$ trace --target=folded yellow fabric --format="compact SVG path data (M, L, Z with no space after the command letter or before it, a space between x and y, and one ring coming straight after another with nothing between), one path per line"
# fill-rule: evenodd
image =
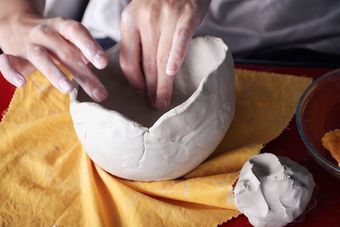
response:
M83 150L73 129L69 111L69 98L55 90L39 72L32 74L25 88L16 90L9 109L0 126L0 226L78 226L215 226L237 216L239 213L235 208L232 195L232 185L238 177L238 172L246 160L259 152L263 145L280 134L292 117L299 97L311 80L306 78L237 70L237 105L235 118L223 141L212 156L190 173L180 179L162 182L134 182L115 177L96 167Z

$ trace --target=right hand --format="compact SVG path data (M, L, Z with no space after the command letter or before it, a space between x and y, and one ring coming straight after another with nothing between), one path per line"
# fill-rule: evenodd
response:
M173 88L174 77L184 60L188 47L193 35L209 8L211 0L134 0L123 10L121 22L120 63L122 70L132 87L141 92L145 92L148 96L150 103L156 108L160 110L167 110L170 106Z
M0 44L4 54L0 55L0 70L6 80L18 87L22 87L26 82L26 76L23 69L29 67L34 67L44 74L51 83L55 87L65 94L73 91L74 85L56 65L56 60L66 66L74 76L74 80L78 83L91 98L99 102L104 100L107 96L107 91L103 85L99 80L92 72L86 64L90 61L97 69L103 69L108 63L108 57L104 51L85 28L78 22L61 18L46 19L39 16L26 15L28 16L19 16L1 25Z

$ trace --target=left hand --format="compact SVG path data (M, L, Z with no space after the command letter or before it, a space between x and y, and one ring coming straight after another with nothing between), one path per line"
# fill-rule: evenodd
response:
M133 0L125 9L122 14L121 23L121 38L120 61L121 67L130 84L138 91L144 93L146 89L151 104L156 108L162 110L166 110L170 105L172 93L174 76L182 64L190 41L196 29L199 25L209 7L211 0Z

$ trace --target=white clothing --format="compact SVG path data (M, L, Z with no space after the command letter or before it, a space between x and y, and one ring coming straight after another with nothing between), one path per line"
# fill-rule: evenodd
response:
M340 54L340 1L334 0L234 0L213 0L209 10L202 23L196 32L196 35L212 35L220 37L225 41L234 53L239 54L246 53L250 51L268 49L272 50L290 48L306 48L329 54ZM129 2L129 0L91 0L87 8L84 16L82 22L90 31L94 37L99 38L109 37L117 41L120 41L120 16L123 9ZM47 0L47 2L54 1L56 5L69 4L64 10L59 12L63 14L70 12L73 5L80 0L76 0L70 5L71 1L61 0ZM58 7L53 10L55 15L59 9ZM51 6L49 8L51 12Z
M45 0L45 4L44 15L49 18L56 17L60 16L61 17L76 19L81 13L82 6L88 1L84 0Z

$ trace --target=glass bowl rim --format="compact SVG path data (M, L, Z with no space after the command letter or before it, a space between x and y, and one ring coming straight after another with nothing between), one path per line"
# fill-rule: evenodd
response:
M308 151L313 157L316 161L321 162L323 167L325 167L329 170L334 174L336 174L340 177L340 167L339 167L332 163L320 154L319 152L313 145L309 140L304 131L302 124L302 117L301 115L302 109L305 103L306 99L314 88L321 82L329 78L335 76L339 76L340 78L340 69L335 69L319 77L312 82L306 89L300 98L298 102L298 103L295 114L296 116L296 124L300 137L307 148Z

